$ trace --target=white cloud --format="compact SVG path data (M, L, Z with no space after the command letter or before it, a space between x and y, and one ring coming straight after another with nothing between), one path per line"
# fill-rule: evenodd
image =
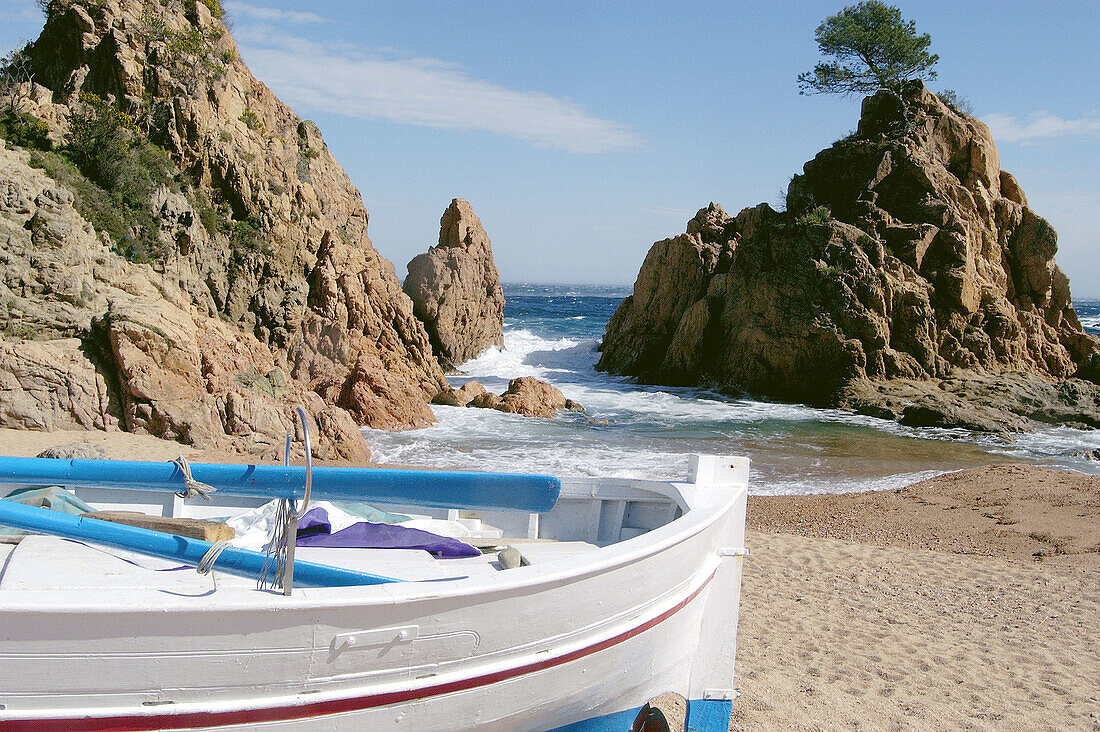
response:
M279 22L297 24L325 23L329 20L313 12L292 11L254 5L242 2L233 1L224 3L227 10L234 16L241 19L245 18L265 22Z
M251 27L236 32L242 53L254 73L291 104L363 120L380 120L452 130L484 131L520 140L538 147L559 149L579 153L601 153L638 149L645 139L629 126L597 117L568 99L534 91L519 91L471 76L459 65L428 57L395 58L351 49L342 44L318 44L267 28Z
M1036 112L1024 120L1007 114L996 113L985 116L983 120L990 128L996 142L1025 142L1035 140L1074 136L1100 137L1100 116L1090 116L1074 119L1066 119L1044 112Z

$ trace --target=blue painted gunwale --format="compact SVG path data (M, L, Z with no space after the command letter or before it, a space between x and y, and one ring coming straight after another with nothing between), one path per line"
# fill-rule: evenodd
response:
M369 468L313 467L312 472L312 499L389 503L423 507L544 512L553 508L560 494L561 480L551 475ZM156 491L181 491L184 487L183 475L175 463L101 460L26 458L0 456L0 484L79 487L122 488ZM265 498L299 499L304 497L306 468L297 466L271 466L192 463L190 467L193 479L213 486L225 494Z

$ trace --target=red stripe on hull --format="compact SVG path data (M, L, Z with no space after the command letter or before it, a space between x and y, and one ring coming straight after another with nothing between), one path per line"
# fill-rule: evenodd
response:
M60 718L0 721L0 727L7 732L127 732L236 725L300 719L361 710L402 703L494 684L511 678L561 665L601 651L624 642L663 622L684 608L698 596L713 578L713 573L703 584L677 605L645 623L599 643L559 656L501 671L428 687L299 705L219 712L190 712L154 715L133 715L114 717Z

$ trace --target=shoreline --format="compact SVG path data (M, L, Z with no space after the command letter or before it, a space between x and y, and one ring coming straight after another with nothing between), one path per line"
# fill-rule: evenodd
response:
M1018 463L1004 463L950 472L897 489L857 493L774 496L750 496L746 527L754 530L842 540L878 546L930 550L957 554L1058 562L1100 567L1100 476Z

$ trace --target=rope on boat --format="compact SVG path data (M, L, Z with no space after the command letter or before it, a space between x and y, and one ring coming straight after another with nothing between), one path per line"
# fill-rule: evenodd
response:
M216 576L213 572L214 566L223 551L230 545L229 541L224 540L213 543L210 548L206 551L196 567L197 573L201 575L209 574L213 582L215 592L217 588Z
M270 541L265 548L266 554L256 586L261 590L281 588L286 596L292 593L294 561L294 553L297 536L297 521L305 515L310 502L312 482L312 451L307 414L301 406L295 408L301 424L306 465L304 494L300 507L295 500L283 499L279 501ZM291 436L287 434L284 453L284 465L289 465L290 457Z
M257 582L258 590L275 589L280 587L286 565L290 535L291 516L296 513L295 502L287 499L279 499L271 537L264 549L267 555L262 565Z
M183 476L185 489L184 491L175 493L181 498L188 499L199 497L207 501L211 500L209 494L216 492L217 488L208 484L204 483L193 478L190 467L186 459L181 455L171 462L179 468Z

